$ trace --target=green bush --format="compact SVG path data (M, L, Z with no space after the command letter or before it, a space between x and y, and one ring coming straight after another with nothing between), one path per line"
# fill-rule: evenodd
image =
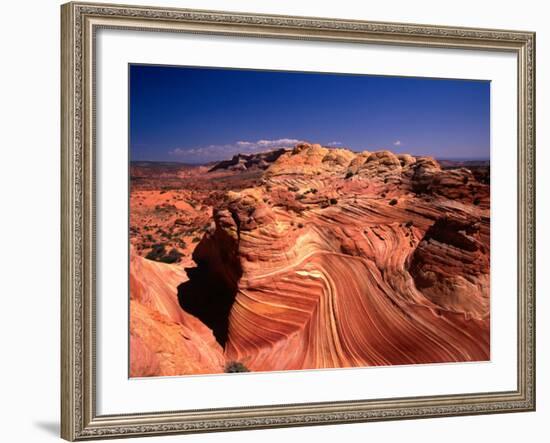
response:
M225 367L225 372L228 373L250 372L248 368L242 363L241 362L231 361L231 362L227 363Z
M161 257L160 257L159 261L165 263L170 263L168 264L175 263L181 261L182 254L177 250L178 249L172 248L169 253Z
M164 244L153 244L152 247L151 251L146 255L146 258L150 260L159 261L161 257L165 255L166 252Z
M172 264L181 261L182 254L176 249L172 248L167 254L165 244L154 244L151 251L146 255L147 259L160 262Z

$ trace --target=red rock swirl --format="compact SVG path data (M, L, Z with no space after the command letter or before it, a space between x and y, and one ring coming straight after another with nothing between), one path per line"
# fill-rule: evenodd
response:
M343 149L327 149L317 145L302 144L280 156L265 170L261 186L227 193L225 200L214 211L214 223L192 253L197 267L187 271L187 277L177 275L179 306L164 273L156 281L154 269L133 269L132 297L136 305L135 321L152 323L134 328L155 331L156 318L148 309L161 310L178 332L192 338L183 346L170 341L175 332L157 332L159 336L135 339L136 359L144 362L136 372L167 373L162 359L186 361L172 364L170 374L218 372L228 362L240 362L252 371L260 371L478 361L490 359L489 269L490 253L489 184L466 168L444 169L432 158L395 155L388 151L356 154ZM163 295L160 300L142 295L148 291ZM170 287L150 289L161 281ZM151 349L155 357L148 356L144 349ZM156 345L144 345L148 340Z

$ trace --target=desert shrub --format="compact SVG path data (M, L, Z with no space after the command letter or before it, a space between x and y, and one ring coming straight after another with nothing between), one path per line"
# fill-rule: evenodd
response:
M200 242L201 238L199 236L195 236L192 240L192 243L196 243Z
M147 259L160 262L167 263L176 263L181 261L182 254L176 249L172 248L167 254L165 244L160 243L152 245L151 251L146 255Z
M411 221L407 221L409 222L406 222L405 226L409 228L413 226L413 222Z
M297 224L298 228L303 228L304 226L304 224L300 222Z
M477 206L478 205L482 202L481 201L479 197L478 199L477 197L473 200L473 204Z
M288 189L288 191L293 192L298 192L299 190L299 188L295 186L290 186L286 189Z
M250 372L249 370L243 363L235 361L231 361L226 364L224 369L226 373L235 373L246 372Z
M330 198L329 202L330 202L331 205L336 205L338 201L336 198Z
M396 205L398 201L396 201L398 200L394 198L390 200L389 204L393 206L394 205Z
M176 249L172 248L169 253L160 257L159 261L165 263L170 263L168 264L175 263L181 261L182 254Z
M345 176L345 179L347 179L351 178L354 174L352 171L348 171Z
M165 245L161 243L157 244L153 244L152 247L151 251L146 255L146 258L150 260L159 261L161 257L165 255L166 253Z
M319 191L315 188L311 188L310 191L312 194L315 194Z

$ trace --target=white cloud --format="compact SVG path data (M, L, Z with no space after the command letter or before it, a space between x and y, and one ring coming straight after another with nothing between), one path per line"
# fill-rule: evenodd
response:
M326 145L332 147L337 147L342 146L342 142L337 141L333 141L329 143Z
M395 140L397 141L394 141L393 145L396 146L401 146L402 142L399 140Z
M168 154L180 161L191 163L205 163L230 159L232 157L237 154L248 154L268 151L279 148L293 147L302 140L285 138L270 140L263 139L255 141L239 141L229 144L214 144L202 147L191 148L179 147L172 149Z

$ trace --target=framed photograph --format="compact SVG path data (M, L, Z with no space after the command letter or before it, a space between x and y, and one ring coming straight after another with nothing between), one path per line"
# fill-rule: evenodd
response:
M74 440L526 411L535 410L535 34L530 32L81 3L62 5L62 438Z

